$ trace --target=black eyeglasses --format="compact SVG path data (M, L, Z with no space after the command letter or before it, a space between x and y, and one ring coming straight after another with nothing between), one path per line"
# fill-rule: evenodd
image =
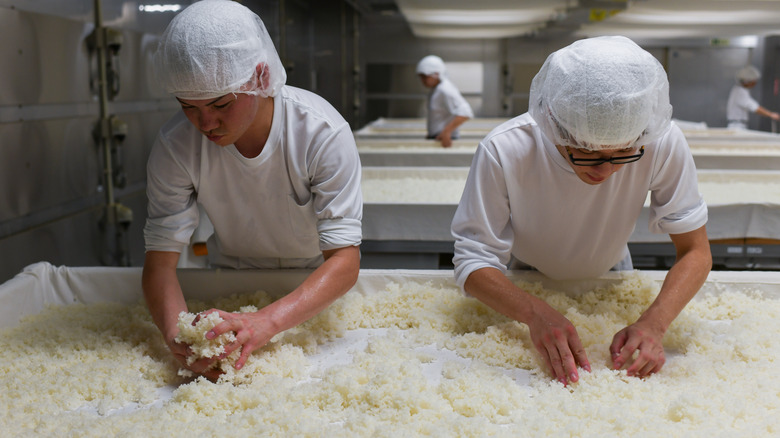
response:
M640 149L638 154L605 158L598 158L594 159L588 158L575 158L567 146L566 149L572 164L579 166L597 166L608 162L616 165L621 164L625 164L637 161L644 155L644 145Z

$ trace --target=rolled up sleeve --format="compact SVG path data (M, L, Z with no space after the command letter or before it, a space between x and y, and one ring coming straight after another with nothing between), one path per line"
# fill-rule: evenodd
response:
M319 150L314 161L314 176L311 188L314 198L320 249L327 250L359 245L362 240L362 213L363 203L361 187L362 168L354 139L346 124L328 139Z
M153 146L147 166L147 190L148 204L147 211L148 215L144 229L145 251L168 251L181 253L188 244L193 232L198 225L199 215L195 194L191 179L181 165L177 163L163 141L159 137Z
M513 242L508 196L500 163L480 145L473 161L463 194L452 222L452 234L455 239L455 246L453 259L455 280L458 286L462 289L469 275L476 270L486 267L492 267L504 272L510 259Z

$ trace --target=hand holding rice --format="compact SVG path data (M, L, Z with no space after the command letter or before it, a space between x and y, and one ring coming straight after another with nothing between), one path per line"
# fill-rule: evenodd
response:
M226 355L226 346L237 340L234 332L230 331L211 337L207 336L216 326L225 321L220 315L219 311L215 309L197 315L189 312L179 312L177 325L180 333L174 338L177 343L188 345L190 353L186 359L186 364L190 366L200 359L212 359L208 365L198 373L216 377L215 373L208 373L208 371L217 370L219 374L232 373L236 366L236 362L242 353L239 347ZM190 377L194 375L192 370L186 369L181 369L178 374L185 377ZM253 305L240 308L242 313L258 311Z

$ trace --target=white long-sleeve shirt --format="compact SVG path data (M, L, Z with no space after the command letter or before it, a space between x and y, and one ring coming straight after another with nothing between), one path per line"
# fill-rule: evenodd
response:
M707 222L707 208L698 190L696 170L685 137L675 124L658 140L645 146L644 156L638 161L626 165L600 185L590 185L580 180L552 142L546 139L532 118L526 113L498 126L480 143L474 157L464 191L452 223L452 232L455 239L455 276L457 284L462 287L471 273L486 266L505 271L511 255L552 278L561 279L593 278L602 275L622 260L627 251L627 243L650 190L651 196L649 225L651 232L676 234L696 230Z
M746 128L749 118L749 114L753 113L759 108L759 103L751 97L749 89L737 84L733 86L729 94L727 105L727 118L729 127L737 127Z
M180 112L162 127L153 147L148 162L148 217L144 231L146 250L182 252L198 223L198 202L202 205L212 222L215 233L209 241L209 258L212 264L237 268L312 267L322 262L321 251L360 244L362 215L361 168L356 146L349 126L337 111L322 98L307 91L285 85L274 99L274 113L269 137L261 153L255 158L246 158L232 145L221 147L211 142Z
M454 117L459 116L473 118L474 116L472 109L455 85L448 78L442 78L439 84L430 91L428 99L427 130L428 137L433 137L441 133ZM456 129L453 133L453 138L457 138L460 129Z

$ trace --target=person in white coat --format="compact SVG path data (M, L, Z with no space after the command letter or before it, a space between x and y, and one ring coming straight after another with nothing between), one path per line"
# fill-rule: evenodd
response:
M447 77L445 64L439 56L429 55L419 61L416 70L423 85L430 90L427 101L427 138L439 140L443 147L450 147L453 140L459 137L459 127L468 120L474 117L472 109L455 85Z
M233 331L237 340L226 347L225 356L236 350L242 351L234 367L241 368L251 353L264 345L276 334L304 322L320 312L355 285L359 269L359 246L361 242L362 198L360 187L361 167L351 127L329 103L311 92L285 85L286 74L262 20L246 7L230 0L204 0L188 6L173 19L162 36L154 59L161 85L177 99L182 109L161 128L148 159L148 217L144 230L146 254L143 270L143 293L153 319L180 365L214 380L219 372L208 369L216 359L203 359L187 365L188 346L176 342L178 314L188 309L176 273L177 262L198 223L198 203L204 208L215 230L207 245L211 266L235 268L312 268L312 272L300 286L279 300L253 313L232 313L215 309L224 320L206 335L211 338Z
M662 339L668 326L704 283L712 263L706 230L707 208L699 192L695 164L681 130L672 123L668 81L661 65L654 57L625 37L603 37L581 40L551 54L533 80L530 91L529 111L496 127L479 143L451 229L455 239L454 270L456 282L463 290L504 315L527 325L534 345L557 380L565 384L579 380L578 367L590 372L590 364L574 325L550 305L512 283L505 275L507 268L533 268L554 279L593 279L614 268L632 269L627 244L650 192L650 230L669 234L678 254L656 299L634 323L616 333L610 347L614 369L624 368L630 376L646 376L660 370L665 361Z
M750 91L758 82L761 76L759 71L753 66L749 65L744 67L737 71L735 79L737 83L731 88L727 102L727 127L733 129L747 129L749 115L753 113L769 118L775 121L780 120L780 114L769 110L763 107L754 99L750 96Z

